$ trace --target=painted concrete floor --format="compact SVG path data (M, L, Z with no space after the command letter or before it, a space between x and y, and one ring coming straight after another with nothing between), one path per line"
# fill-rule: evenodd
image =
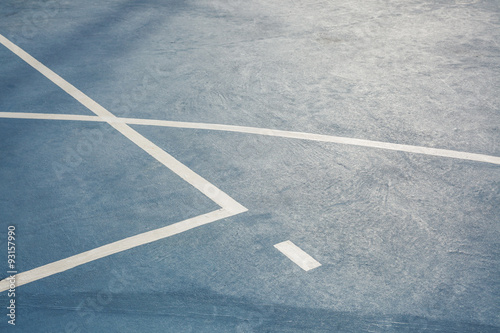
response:
M0 1L0 248L1 332L500 332L500 3L495 0L357 0L353 1L91 0ZM15 265L8 268L8 227L15 228ZM10 300L15 300L15 326L8 323ZM15 271L15 297L10 290L9 271Z

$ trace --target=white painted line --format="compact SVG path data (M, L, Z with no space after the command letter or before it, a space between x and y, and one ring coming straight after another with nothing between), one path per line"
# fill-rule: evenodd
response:
M132 125L143 125L191 129L197 129L223 131L288 138L350 145L413 153L433 156L475 161L500 165L500 157L489 155L435 148L424 147L367 140L318 134L249 127L231 125L185 122L145 119L127 118L112 117L112 119L100 120L110 123L124 123ZM40 114L10 113L0 112L0 118L45 119L71 120L92 121L98 121L98 118L90 116L60 115L46 114L48 118L45 118ZM31 118L26 115L36 115ZM22 115L18 117L15 115Z
M165 166L170 169L213 201L223 208L236 214L247 211L247 209L225 193L181 163L143 136L121 121L117 121L117 117L44 65L30 55L19 47L0 34L0 43L6 47L74 98L103 120L109 124L130 140L140 147Z
M0 34L0 43L22 59L31 66L78 101L100 117L114 117L114 115L101 106L75 87L62 78L22 49Z
M217 124L195 123L157 120L124 118L119 120L129 124L158 126L169 127L197 129L211 130L233 132L297 139L334 143L374 148L428 155L489 163L500 165L500 157L488 155L472 153L443 149L392 143L351 138L317 134L251 127Z
M289 240L275 245L273 246L276 248L301 268L306 271L319 267L321 264L300 248L290 241Z
M120 252L127 250L181 233L200 226L234 215L234 214L224 209L220 209L215 211L188 219L174 224L130 237L78 254L37 268L17 274L16 277L16 286L20 286L76 267L95 260ZM9 281L5 279L0 282L0 292L4 291L9 289Z
M103 121L100 117L96 116L82 115L60 114L31 113L17 112L0 112L0 118L28 119L41 119L54 120L87 121L92 121L101 122Z
M247 211L247 209L229 196L187 167L146 138L131 128L127 124L116 122L110 122L109 124L161 163L167 167L206 196L223 208L233 214L238 214Z
M209 182L178 161L153 143L124 123L116 120L117 118L110 112L72 85L16 45L0 34L0 43L6 47L94 113L97 117L78 115L57 115L51 114L41 118L40 114L22 114L18 118L66 120L95 121L101 120L109 124L165 166L170 169L213 201L223 208L222 209L162 228L128 238L49 264L16 275L18 286L61 272L97 259L185 231L201 225L247 211L247 209ZM6 281L0 281L0 287L2 291L6 290ZM3 113L4 117L12 117L13 113Z

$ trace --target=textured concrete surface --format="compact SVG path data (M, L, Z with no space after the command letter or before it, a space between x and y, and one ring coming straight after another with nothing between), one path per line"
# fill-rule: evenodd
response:
M500 328L500 169L499 165L333 144L245 134L132 125L133 128L248 208L248 212L154 243L134 248L18 288L17 328L10 327L1 311L0 330L37 332L499 332ZM0 32L117 116L249 126L350 137L500 156L500 3L488 0L394 1L232 1L212 0L172 1L149 0L141 1L25 1L3 0L0 4ZM216 205L110 127L101 123L7 119L0 118L0 229L0 248L6 248L7 225L17 225L18 269L24 271L115 241L217 209ZM5 48L0 45L0 111L91 115L93 114ZM272 246L289 239L323 265L307 273ZM0 301L7 307L8 296L2 291Z

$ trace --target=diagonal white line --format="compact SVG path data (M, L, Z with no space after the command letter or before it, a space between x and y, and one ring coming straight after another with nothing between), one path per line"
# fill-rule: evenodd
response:
M475 161L495 164L500 165L500 157L488 155L451 150L393 143L360 139L327 135L262 128L228 125L171 121L127 118L118 118L118 120L130 124L170 127L199 129L234 132L297 139L325 142L389 150L420 154L458 159Z
M286 256L292 261L304 270L307 271L321 266L321 264L308 254L292 242L289 240L274 245L274 247Z
M16 45L0 34L0 42L15 54L94 113L97 117L78 115L74 117L69 115L49 115L47 119L67 120L71 118L75 120L96 121L100 120L106 122L161 163L193 186L221 207L221 210L203 215L169 226L122 240L49 264L16 275L17 285L22 285L58 273L103 257L182 232L207 223L247 211L247 209L225 193L178 161L174 157L167 153L123 122L117 121L114 115L40 62ZM3 291L8 289L7 280L0 281L0 289ZM30 114L32 118L39 119L34 116Z
M489 155L450 150L384 142L317 134L251 127L218 124L158 120L130 118L120 118L116 117L107 122L116 123L125 123L131 125L143 125L178 128L223 131L279 137L342 144L381 149L406 152L433 156L475 161L500 165L500 157ZM30 113L14 113L0 112L0 118L46 119L68 120L91 121L104 121L97 117L89 116L65 115Z
M119 241L25 272L16 275L18 286L52 275L97 259L182 232L204 224L208 223L246 211L247 209L203 178L188 168L143 136L131 128L127 124L145 125L169 127L212 130L233 132L335 143L390 150L467 160L489 163L500 165L500 157L487 155L442 149L408 145L325 135L260 128L229 125L128 118L118 118L96 102L0 34L0 43L17 55L98 116L52 114L18 113L0 112L0 118L39 119L89 121L101 121L109 124L164 165L170 169L222 207L221 210L206 214L165 227ZM298 260L310 260L297 247L286 256L294 254ZM7 281L3 279L0 283L0 291L8 290ZM274 245L279 249L290 249L290 243ZM311 262L312 266L320 264Z
M170 155L146 138L131 128L127 124L116 122L107 122L112 126L145 151L186 181L208 197L213 201L226 210L234 214L238 214L247 211L247 209L229 196L203 178Z
M235 215L224 209L220 209L215 211L188 219L174 224L130 237L69 257L31 270L20 273L16 275L16 287L62 272L95 260L142 245L146 244L175 235L200 226ZM10 285L9 280L5 279L0 281L0 292L8 290Z
M0 34L0 43L6 47L74 98L104 121L109 124L130 140L140 147L165 166L170 169L220 206L236 214L247 211L247 209L229 196L171 156L153 143L124 123L116 121L117 117L54 72L16 45Z

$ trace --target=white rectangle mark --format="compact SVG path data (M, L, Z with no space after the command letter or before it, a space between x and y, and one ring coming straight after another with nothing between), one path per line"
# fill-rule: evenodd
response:
M300 248L290 241L288 240L277 244L273 246L276 248L301 268L306 271L319 267L321 264Z

